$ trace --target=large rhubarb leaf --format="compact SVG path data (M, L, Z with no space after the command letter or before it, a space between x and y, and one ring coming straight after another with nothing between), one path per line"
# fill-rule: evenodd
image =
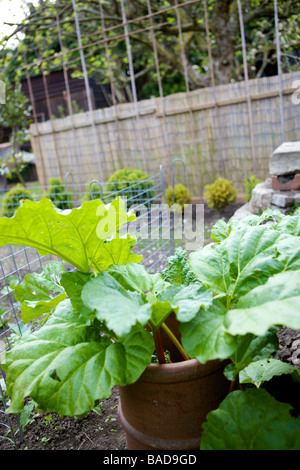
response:
M124 385L135 382L150 362L154 348L153 338L150 333L143 329L135 329L123 342L113 342L108 338L99 334L98 329L80 322L76 311L67 299L60 304L44 326L29 336L24 340L20 340L11 350L6 352L2 365L7 375L8 393L13 399L7 412L16 413L21 411L25 397L30 396L35 402L38 408L45 411L50 410L62 415L79 416L86 414L94 406L96 401L110 396L111 389L115 384Z
M300 421L290 416L291 405L277 401L266 391L262 389L250 389L244 391L236 391L229 394L221 404L218 409L213 411L208 414L206 423L204 423L200 450L300 450Z
M109 264L113 264L113 259L117 258L117 252L122 259L120 252L124 251L124 245L132 246L132 238L115 240L109 254L107 246L103 246L109 239L113 239L118 230L125 224L135 219L135 216L126 213L123 201L119 198L106 206L99 199L84 202L80 208L75 208L70 211L60 211L53 205L49 199L44 199L39 202L25 201L12 218L0 218L0 245L11 244L25 245L35 247L41 255L52 254L74 266L82 272L88 272L92 269L97 272L107 268ZM130 254L127 246L125 252ZM101 258L104 252L105 260Z
M284 269L284 265L282 261L276 259L278 252L276 248L276 241L280 238L280 233L266 225L259 225L255 226L243 226L238 229L234 230L219 244L215 245L211 244L198 251L191 254L189 258L189 262L192 269L198 279L219 294L224 294L228 297L229 303L243 295L255 287L265 283L267 279L275 273Z
M144 266L130 263L125 266L111 266L108 271L99 274L85 285L82 292L83 303L89 308L95 310L98 321L105 321L108 327L119 336L126 335L136 323L144 325L150 320L156 330L172 311L176 313L179 321L188 322L197 314L201 307L206 308L211 305L213 297L212 292L208 290L199 282L185 286L171 285L163 280L159 274L152 275L148 274Z
M234 335L244 335L247 333L252 333L256 335L264 335L271 326L276 325L281 325L289 327L293 329L300 329L300 314L299 310L300 300L300 271L287 271L277 274L269 278L265 284L257 287L241 298L234 309L228 311L225 322L226 327L228 332Z

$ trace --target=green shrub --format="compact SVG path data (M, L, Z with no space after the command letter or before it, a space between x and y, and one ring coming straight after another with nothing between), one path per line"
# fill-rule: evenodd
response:
M249 178L244 181L244 184L246 192L245 198L246 202L249 202L251 199L252 195L252 191L258 183L260 183L264 181L259 179L254 175L251 175Z
M148 208L155 194L153 190L154 182L148 179L151 178L143 171L130 168L124 168L126 169L117 170L109 179L105 188L105 198L112 200L119 196L122 197L127 198L127 205L128 209L131 205L140 204L145 204Z
M30 192L20 184L17 184L17 185L8 192L7 192L2 201L2 210L3 216L8 217L12 217L19 206L21 201L26 199L33 200L33 198Z
M187 187L182 184L178 184L174 186L175 202L175 204L180 204L182 211L184 207L184 204L190 204L192 201L192 196L189 192L187 188ZM173 205L173 189L170 185L167 189L166 193L166 197L168 205L171 206Z
M94 199L101 199L101 191L99 185L96 183L92 183L91 186L91 188L89 184L87 184L86 189L86 193L83 197L83 201L88 201Z
M73 208L73 200L72 195L68 192L66 192L64 185L59 178L50 178L48 182L49 186L48 192L46 196L51 200L56 207L62 210L69 209Z
M213 184L205 186L205 191L204 196L209 207L215 209L219 211L227 207L229 203L236 201L237 197L237 190L233 187L232 182L224 178L220 177L215 180Z

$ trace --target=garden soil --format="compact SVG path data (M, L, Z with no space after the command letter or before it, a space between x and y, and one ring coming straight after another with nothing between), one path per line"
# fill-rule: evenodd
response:
M118 420L118 406L119 396L117 386L112 391L111 398L101 401L96 413L92 411L82 418L62 417L50 412L44 413L33 411L23 433L23 439L20 435L16 416L10 417L16 433L15 437L16 447L7 439L0 439L0 450L87 450L127 450L125 433ZM300 418L299 391L300 383L294 383L290 376L283 376L271 381L268 385L275 398L281 401L291 403L294 408L293 415ZM300 369L300 330L293 330L285 328L278 332L280 347L278 358ZM206 208L205 213L205 229L207 234L220 216L227 220L231 217L239 205L233 204L221 214ZM0 426L0 437L5 435L5 426ZM1 412L1 423L6 419ZM12 435L8 432L7 437L11 439Z

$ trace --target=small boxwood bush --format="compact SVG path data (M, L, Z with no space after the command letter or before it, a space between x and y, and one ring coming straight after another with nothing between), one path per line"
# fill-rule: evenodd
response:
M214 209L220 211L226 207L227 207L229 203L237 201L237 192L233 185L231 181L221 177L218 177L212 185L206 185L205 188L204 197L209 207Z
M48 182L49 186L48 192L46 196L51 200L56 207L62 210L69 209L73 208L73 198L71 193L65 191L65 186L59 178L50 178Z
M12 217L19 206L21 201L26 199L33 200L33 198L29 190L25 188L20 184L18 184L8 192L6 194L2 200L2 212L3 216L8 217Z
M124 168L126 169L117 170L109 179L105 187L104 195L105 199L113 200L117 197L127 197L127 207L137 204L143 204L148 207L155 195L155 193L152 189L154 185L153 181L148 179L151 177L144 172L144 171L131 168Z
M101 191L99 185L95 182L91 184L91 187L90 184L87 184L86 187L86 192L84 196L83 197L83 201L87 201L97 199L101 199Z
M190 204L192 201L192 196L189 191L187 187L182 184L179 183L174 186L175 201L175 204L179 204L182 210L184 209L184 205L186 204ZM167 204L170 206L174 205L173 204L173 187L169 186L167 189L166 194Z

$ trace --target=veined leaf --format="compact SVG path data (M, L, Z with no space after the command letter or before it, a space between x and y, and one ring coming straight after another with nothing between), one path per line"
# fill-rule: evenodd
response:
M162 278L167 282L173 285L182 286L180 285L186 286L190 284L198 281L191 269L186 258L186 251L181 248L177 248L174 255L168 258L167 261L168 266L162 271Z
M221 404L218 409L213 411L208 414L206 423L204 423L200 450L300 450L300 421L291 417L289 412L292 407L285 403L277 402L266 390L253 388L245 391L236 391L229 394Z
M89 325L90 321L90 317L93 311L83 304L81 296L83 288L88 281L93 277L93 273L83 273L79 271L73 272L63 272L61 279L61 283L73 307L77 310L80 321Z
M125 237L121 237L117 233L114 238L108 241L105 241L99 248L94 259L94 263L97 267L97 271L104 271L108 269L112 265L125 265L128 263L140 263L144 257L142 255L138 255L132 252L132 248L136 243L136 238L131 237L129 233Z
M16 413L21 411L25 397L29 396L35 401L38 408L45 411L51 410L62 415L79 416L86 414L94 406L96 401L110 396L111 389L115 384L124 385L135 382L150 362L154 347L153 339L150 333L143 329L133 331L123 343L110 341L108 337L100 336L97 330L79 322L77 313L68 301L63 301L44 326L24 340L17 343L12 350L6 352L2 366L7 375L8 392L12 397L12 403L7 412Z
M260 387L263 383L270 380L275 376L280 376L286 374L291 374L298 377L300 381L300 370L280 360L271 358L267 358L265 359L259 360L251 363L246 367L240 371L239 378L240 383L253 383L256 387Z
M70 211L60 211L54 207L49 199L44 199L39 202L25 201L12 218L0 218L0 245L11 244L20 244L35 247L40 254L52 254L71 264L83 272L101 271L103 265L99 265L99 251L107 240L113 237L123 225L135 219L134 215L130 216L126 213L123 201L119 198L106 206L101 200L85 201L80 208L75 208ZM120 250L123 249L122 241L118 240ZM117 242L114 242L114 253L117 249Z
M158 297L159 302L169 302L172 308L176 313L177 319L181 322L190 322L199 311L201 307L207 309L212 303L213 299L213 295L211 291L206 289L201 283L197 283L184 286L173 286L167 287Z
M66 295L63 288L60 284L60 277L64 271L62 263L51 261L44 268L40 274L34 273L26 275L22 283L18 284L15 288L15 292L16 300L21 303L21 313L23 322L27 323L32 320L39 318L43 313L48 313L58 305L62 301L66 298Z
M211 239L216 242L219 243L229 236L229 235L231 231L231 227L229 223L226 223L223 219L219 219L212 228L211 231Z
M277 230L281 233L288 234L288 233L295 236L300 236L300 216L298 215L291 216L289 215L284 216L279 222L277 226Z
M199 280L210 287L218 294L226 294L230 300L238 298L257 286L265 283L267 279L275 273L284 269L284 264L280 261L276 259L278 253L275 244L280 237L280 233L266 225L258 226L243 226L237 230L233 230L227 238L217 245L208 245L202 249L191 254L189 258L189 262L193 271Z
M102 272L84 286L82 293L82 300L85 305L94 311L99 321L104 321L109 329L115 332L116 335L123 336L129 333L132 327L138 323L145 326L151 315L151 305L145 302L144 295L138 292L125 291L117 281L108 272Z
M258 336L264 335L271 326L276 325L281 325L289 327L293 329L300 329L300 314L299 310L300 300L300 271L287 271L275 275L268 280L264 285L257 287L241 298L234 309L228 311L225 323L228 332L234 335L244 335L248 333L252 333Z
M233 381L238 373L252 362L260 359L269 358L271 354L278 351L279 345L277 334L278 328L273 327L265 335L256 337L252 334L248 334L237 338L237 348L233 355L230 357L231 361L225 368L224 373L228 380Z
M153 280L157 278L157 275L152 275L148 273L143 265L131 263L122 266L120 265L111 265L108 270L109 274L126 290L135 291L135 292L144 293L152 292L153 286Z
M181 338L183 347L187 354L192 358L197 358L199 362L204 363L212 359L225 359L230 357L235 351L238 345L237 339L227 332L224 326L224 321L227 310L220 301L214 300L211 306L206 309L201 309L197 315L189 322L183 323L180 326Z
M294 236L286 234L282 234L276 243L276 247L279 253L278 260L282 262L285 267L284 270L292 271L300 269L300 236Z
M198 282L187 286L171 286L161 278L160 274L152 275L148 274L143 265L129 264L125 266L111 266L108 272L101 273L84 287L82 294L82 299L85 305L95 310L97 318L101 321L105 321L108 327L120 336L126 335L137 322L144 326L151 318L152 326L157 329L172 311L176 312L179 321L190 321L197 313L201 307L205 308L212 303L212 293L204 288L202 284Z

